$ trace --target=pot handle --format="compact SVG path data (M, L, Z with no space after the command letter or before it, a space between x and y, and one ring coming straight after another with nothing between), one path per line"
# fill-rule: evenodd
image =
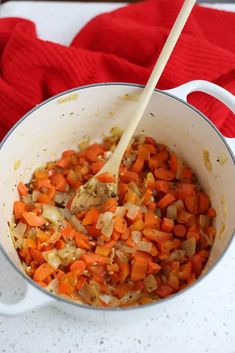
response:
M54 299L43 293L38 289L31 285L27 284L27 291L23 299L20 301L16 303L12 304L8 304L0 302L0 314L3 315L8 316L12 316L23 313L29 310L49 305L53 302L54 302Z
M199 91L206 93L216 98L223 103L234 113L235 113L235 96L231 93L225 89L215 84L208 81L202 80L194 80L172 89L164 91L170 94L180 98L186 101L187 101L187 97L190 93L194 92ZM235 139L233 138L226 138L226 140L234 154L235 156Z

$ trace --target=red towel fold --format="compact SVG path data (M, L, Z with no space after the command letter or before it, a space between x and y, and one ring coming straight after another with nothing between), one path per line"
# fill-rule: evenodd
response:
M75 38L69 47L46 41L41 40L37 37L34 24L28 20L13 18L0 19L0 140L8 130L20 117L37 104L49 97L70 88L97 82L112 81L122 81L146 84L147 79L172 25L182 4L181 0L151 0L130 5L110 13L98 16L88 23ZM167 66L158 85L159 89L168 89L194 79L205 79L220 85L235 94L235 13L221 11L195 6L183 33ZM235 124L234 115L221 103L202 93L193 93L189 101L207 115L226 136L235 136Z

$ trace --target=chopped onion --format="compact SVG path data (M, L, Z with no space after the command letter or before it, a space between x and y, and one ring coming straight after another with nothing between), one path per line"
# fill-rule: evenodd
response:
M108 238L110 238L113 232L113 228L114 224L113 218L114 214L113 213L108 211L100 215L98 220L96 226L97 229L101 229L101 233L107 237Z
M118 206L116 209L116 210L114 214L116 216L121 216L121 217L125 216L126 211L126 207L124 206Z
M84 150L89 146L90 142L90 137L87 135L83 136L83 137L78 145L78 147L81 149L79 150Z
M54 200L56 203L61 205L64 206L66 205L71 197L71 195L67 193L63 192L56 192L54 199Z
M121 244L119 248L123 253L131 254L136 252L137 251L133 248L123 244Z
M16 238L21 238L23 237L25 232L27 228L27 226L23 223L19 222L15 228L13 229L11 233L12 233L12 237L13 236Z
M66 266L70 264L72 261L76 260L76 247L74 246L67 245L62 249L58 250L58 255L61 260L61 263Z
M16 242L15 240L14 243L16 248L21 249L23 246L23 238L17 238Z
M64 207L66 208L62 208L61 207L60 212L64 219L71 221L70 220L72 216L72 213L70 212L68 208Z
M141 135L135 136L135 141L139 144L144 144L145 140L145 135L143 134L139 134Z
M43 208L42 216L51 222L51 223L56 224L63 219L60 212L58 208L54 206L46 205L44 203Z
M178 249L180 250L174 250L170 255L166 261L166 262L173 261L181 261L185 260L185 251L183 250Z
M195 254L196 248L196 241L194 237L191 237L186 240L182 242L182 248L185 252L186 256L191 257Z
M39 191L33 191L32 194L32 201L35 202L38 200L38 195L39 197L40 193Z
M175 220L177 219L177 209L176 205L169 205L167 208L167 218Z
M111 128L110 133L113 135L111 136L116 136L120 138L121 137L123 133L123 129L120 128L120 127L114 126L116 127Z
M119 259L122 263L128 263L128 259L127 255L122 252L123 251L117 250L116 249L116 254Z
M85 250L78 248L76 248L75 253L76 259L79 259L84 253L85 255Z
M152 274L148 276L144 279L144 285L148 292L152 292L152 291L157 289L158 287L158 286L157 282L155 278Z
M30 228L27 233L30 238L35 239L37 235L37 230L34 226L33 228Z
M199 223L202 227L206 227L210 225L211 221L210 217L209 217L205 215L200 215L199 218Z
M52 293L57 294L58 286L58 280L59 279L55 278L48 284L47 289L47 290L51 292Z
M129 202L127 202L124 206L126 207L128 211L127 213L127 217L132 220L136 218L135 217L138 215L140 209L141 208L137 206L133 204L132 204Z
M177 200L173 202L172 205L176 206L177 210L177 212L182 211L180 210L184 209L184 202L181 200Z
M76 230L83 233L87 235L88 233L86 229L80 221L74 214L70 219L70 223L73 225Z
M136 304L140 296L140 293L136 291L131 291L126 294L120 299L120 303L121 305L124 304L132 305Z
M142 206L141 209L142 214L143 213L147 213L148 210L146 206Z
M131 233L131 237L132 239L136 244L140 242L142 238L142 233L139 231L132 231Z
M107 160L112 156L112 152L110 151L105 151L103 155L106 160Z
M99 303L99 294L100 294L97 286L93 284L85 284L79 292L79 293L86 303L93 305L98 305Z
M149 242L143 241L141 241L137 243L137 250L146 252L150 253L152 248L152 244Z
M111 307L118 307L120 304L120 300L115 297L111 295L104 294L100 294L99 298Z

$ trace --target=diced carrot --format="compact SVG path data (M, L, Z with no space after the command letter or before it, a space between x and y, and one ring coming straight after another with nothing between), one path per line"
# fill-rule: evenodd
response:
M156 210L157 206L157 203L155 202L149 202L147 206L149 210Z
M71 284L66 282L61 282L63 283L59 283L58 288L59 293L62 294L71 295L73 293L74 289L74 288Z
M57 250L63 249L65 246L65 242L60 239L56 241L54 245Z
M119 266L119 268L120 272L119 270L120 278L120 283L123 283L126 279L128 276L130 272L130 265L127 263L121 263L120 261Z
M108 256L110 252L111 249L107 247L101 246L96 246L95 253L98 255L104 256Z
M203 259L199 254L195 254L191 259L193 273L194 271L197 277L201 274L202 268Z
M186 207L189 212L194 214L198 213L198 196L196 192L194 191L188 195L185 196L184 201Z
M169 286L176 290L180 289L179 288L179 278L177 272L174 270L175 271L171 271L169 275L168 281L167 282Z
M149 136L145 137L145 144L150 144L156 147L156 141L151 137L147 137Z
M39 227L45 224L46 220L42 217L35 215L35 213L31 212L24 212L22 215L23 218L29 226L34 227Z
M92 224L97 223L100 213L99 212L96 208L92 207L94 208L89 209L86 214L82 222L82 224L86 226L87 225L88 225Z
M147 274L150 275L148 274L153 274L157 273L161 270L161 266L156 263L152 262L149 262L148 265Z
M102 256L92 253L87 253L81 256L81 260L83 260L85 262L87 266L90 266L96 264L101 265L105 265L109 264L110 261L108 257Z
M124 234L127 228L127 223L125 219L123 218L125 217L119 216L115 216L114 221L114 229L118 232L122 234L123 232Z
M103 145L96 143L90 146L86 149L85 154L86 158L93 162L97 161L98 157L98 156L103 154L105 150Z
M113 295L118 296L116 297L121 298L126 294L132 290L132 288L131 284L127 283L121 283L117 285L113 291Z
M138 173L137 173L133 171L126 170L124 173L120 173L120 179L122 183L128 183L132 181L137 182L139 182L139 177Z
M160 231L161 225L161 219L156 215L152 212L146 212L144 218L144 224L145 228L152 228L159 229Z
M71 164L71 160L68 156L63 158L62 158L56 161L56 163L55 163L57 167L59 167L63 169L67 169Z
M38 267L34 273L34 277L33 275L35 281L44 282L46 278L53 274L54 270L48 263L43 263Z
M118 194L120 202L122 202L124 198L125 194L126 193L128 189L128 185L125 183L119 183L118 192Z
M146 205L150 199L152 195L152 190L148 188L147 189L143 197L142 202L143 205Z
M164 284L162 284L156 291L157 294L163 298L167 297L168 296L174 292L174 289L168 285Z
M101 229L97 229L96 226L96 224L90 224L92 225L87 225L86 228L88 232L89 235L93 237L100 237L101 235Z
M116 243L116 241L115 240L111 240L109 241L105 243L104 243L103 247L111 249Z
M20 196L24 196L27 195L28 191L28 189L26 185L21 182L19 182L17 186L17 189Z
M131 266L131 272L130 277L132 281L138 281L144 279L146 275L147 271L147 264L146 262L138 261L134 260Z
M147 239L158 242L164 242L170 239L171 236L170 233L165 232L161 231L151 228L147 228L143 230L143 233Z
M119 271L119 267L117 263L112 264L108 265L107 266L107 271L112 272L118 272Z
M87 278L85 276L81 276L77 279L76 288L78 291L82 289L86 283L87 282Z
M138 155L131 169L133 172L140 173L142 171L144 164L144 158L143 158L139 155Z
M213 208L209 208L207 212L207 216L211 218L215 218L217 215L216 210Z
M89 250L91 246L90 246L88 237L87 237L83 234L79 232L76 232L75 235L75 242L76 246L82 249Z
M172 188L172 183L171 183L167 181L161 180L157 180L155 183L155 187L158 191L166 193L166 194L170 192Z
M99 172L100 169L104 166L104 162L101 160L97 160L97 161L92 163L91 170L93 175L94 175Z
M148 160L150 155L153 154L155 154L157 151L156 147L154 145L150 144L141 144L143 145L139 145L138 150L138 155L143 158L143 159Z
M126 202L130 202L132 204L139 205L140 203L140 199L139 197L132 189L128 188L127 193L126 191L124 199Z
M109 211L114 213L118 205L117 199L115 198L110 198L108 199L104 202L104 203L102 207L102 211L105 212Z
M173 229L174 234L178 237L184 237L186 235L186 231L187 231L185 226L181 224L178 224L174 226L174 231Z
M37 181L42 180L44 180L48 179L48 171L45 169L38 169L34 172L34 176Z
M40 193L37 198L37 201L43 204L48 204L52 201L51 200L48 195L44 193Z
M210 206L210 202L209 198L207 194L203 192L200 192L198 193L199 197L199 213L202 214L206 213L208 210Z
M104 172L106 173L103 173L97 176L96 179L101 182L104 183L114 183L115 181L115 177L112 173L108 172Z
M174 200L175 202L175 196L169 193L165 195L164 195L157 204L161 209L166 207L170 205Z
M75 151L73 150L65 150L64 152L63 150L62 157L62 158L69 157L75 154Z
M187 197L195 194L195 185L193 184L180 183L176 183L175 186L175 194L177 199L180 199L185 200L186 198Z
M174 226L174 220L166 218L164 218L162 224L161 230L165 232L169 233L173 230Z
M83 272L86 268L86 265L84 261L79 260L75 260L69 267L69 270L72 271L77 270L79 272L78 275L78 276L83 273Z
M170 163L170 167L172 172L176 174L177 170L177 165L178 165L177 161L177 157L175 153L173 153L171 154Z
M148 263L152 262L152 256L149 254L145 252L140 251L136 251L136 252L132 254L132 258L136 261L140 261Z
M186 167L185 166L182 170L181 177L181 179L189 181L191 181L193 173L191 169L192 168Z
M156 168L154 172L155 175L157 179L168 181L171 181L175 179L175 175L172 171L163 169L164 168Z
M177 217L177 222L180 223L185 223L189 221L192 217L192 214L188 212L183 209L179 211Z
M40 265L41 264L45 262L45 260L41 252L42 251L40 251L35 248L30 248L30 253L33 260L37 262L36 263Z
M25 212L26 208L26 204L24 202L20 201L15 201L13 207L14 216L16 220L20 219L21 218L23 213Z
M192 265L191 262L187 262L186 264L180 265L179 274L179 279L183 280L187 280L189 277L192 269Z
M208 236L215 237L216 233L216 230L214 226L209 226L205 228L205 231Z
M66 180L62 173L58 173L53 175L52 174L51 181L52 185L54 185L56 190L58 191L62 191L62 193L65 189L66 185Z

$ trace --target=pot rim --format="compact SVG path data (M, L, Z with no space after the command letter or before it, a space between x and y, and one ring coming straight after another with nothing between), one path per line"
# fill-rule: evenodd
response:
M191 289L201 282L218 264L223 258L228 249L231 245L234 238L235 229L233 229L231 238L226 246L224 251L216 263L204 273L193 283L176 293L167 297L148 304L141 305L122 308L119 307L111 308L96 307L70 300L58 295L54 294L40 286L16 266L4 249L0 242L0 250L7 260L18 273L36 289L40 290L43 293L54 299L81 309L88 309L92 311L116 312L120 312L138 310L153 306L161 303L165 303L168 301L178 297ZM123 86L144 88L145 86L141 84L122 82L101 82L103 83L98 83L80 86L62 92L47 99L33 108L17 121L8 132L0 143L0 153L3 146L7 141L8 139L18 126L34 112L52 101L66 94L95 87L106 86ZM192 105L180 98L170 93L163 90L155 89L154 92L165 95L185 105L196 113L207 122L210 127L214 129L218 136L223 142L229 153L235 167L235 156L232 151L231 148L225 138L217 128L205 115Z

